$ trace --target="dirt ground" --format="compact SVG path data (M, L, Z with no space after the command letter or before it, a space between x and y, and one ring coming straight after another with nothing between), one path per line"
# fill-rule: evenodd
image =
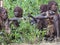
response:
M43 42L39 44L28 44L24 43L20 44L14 43L16 44L10 44L13 45L60 45L60 42L55 42L51 43L49 42L45 43L47 42Z

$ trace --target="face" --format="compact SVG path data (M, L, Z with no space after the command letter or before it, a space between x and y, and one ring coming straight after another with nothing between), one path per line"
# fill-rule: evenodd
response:
M58 6L55 4L54 3L51 7L52 12L53 11L57 11Z
M14 13L15 17L22 17L21 12L15 11Z
M7 17L7 13L4 9L4 11L2 11L2 17L3 19L7 19L8 15Z
M18 13L20 12L17 11L15 12L14 13L15 17L18 17Z

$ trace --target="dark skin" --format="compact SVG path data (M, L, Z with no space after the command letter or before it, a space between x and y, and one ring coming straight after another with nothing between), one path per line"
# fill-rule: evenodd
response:
M41 21L41 29L43 30L45 29L42 29L47 27L47 24L46 19L42 19L38 22L38 26ZM45 4L40 6L40 10L41 12L39 13L43 13L47 11L47 5ZM42 14L42 16L46 16L46 12L45 14ZM44 24L44 22L45 22L45 23ZM40 27L40 26L39 25L39 27Z
M48 7L47 6L49 5L43 4L40 6L40 13L46 12Z
M56 34L56 31L58 31L59 30L59 27L58 27L58 13L57 14L58 4L55 1L52 1L47 4L50 5L50 7L49 10L51 10L55 12L55 14L57 17L54 17L55 19L57 19L57 21L55 22L56 24L53 24L57 26L56 28L56 30L54 30ZM57 25L56 25L57 24Z
M60 32L58 32L59 30L59 25L58 27L59 23L58 18L59 17L57 12L58 6L58 4L54 1L50 1L48 4L48 10L49 14L47 15L52 16L53 16L53 18L48 20L49 24L48 23L48 27L50 23L50 25L54 25L50 28L51 30L49 30L49 33L47 33L46 39L49 35L49 37L54 38L54 36L58 35L56 34ZM55 13L51 15L50 13L51 11L55 12ZM55 23L52 23L52 19L53 21ZM59 38L59 33L58 36ZM53 29L51 29L52 27ZM53 40L52 38L51 40Z
M19 24L18 20L23 17L23 9L17 6L17 7L14 8L14 15L15 17L11 19L10 19L13 23L15 27L19 27L20 25L19 26L20 22ZM15 36L12 36L12 40L16 39L15 38Z
M14 8L14 16L17 18L21 18L23 14L23 9L17 6L17 7ZM13 20L13 22L15 26L15 27L19 27L19 22L17 20Z
M17 6L17 7L14 8L14 13L15 17L20 18L22 17L23 13L23 9Z
M46 18L45 19L46 13L45 13L47 10L47 5L41 5L40 8L41 15L39 15L35 17L34 17L30 15L28 16L31 17L33 19L33 23L35 21L36 24L37 22L37 27L39 30L43 30L43 28L46 28L46 23L42 23L47 21L45 20ZM38 20L39 20L39 21L38 22Z
M1 31L3 29L5 29L5 32L9 34L10 34L10 28L8 19L7 10L5 8L1 7L0 8L0 27Z

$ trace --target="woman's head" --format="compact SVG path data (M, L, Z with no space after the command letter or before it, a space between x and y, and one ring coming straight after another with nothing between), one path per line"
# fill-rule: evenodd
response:
M58 8L58 4L54 1L49 1L48 4L48 10L52 10L52 11L56 12Z

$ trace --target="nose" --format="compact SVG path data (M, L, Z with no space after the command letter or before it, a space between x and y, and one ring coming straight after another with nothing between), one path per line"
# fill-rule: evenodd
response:
M17 13L19 12L14 12L15 15L19 14Z

